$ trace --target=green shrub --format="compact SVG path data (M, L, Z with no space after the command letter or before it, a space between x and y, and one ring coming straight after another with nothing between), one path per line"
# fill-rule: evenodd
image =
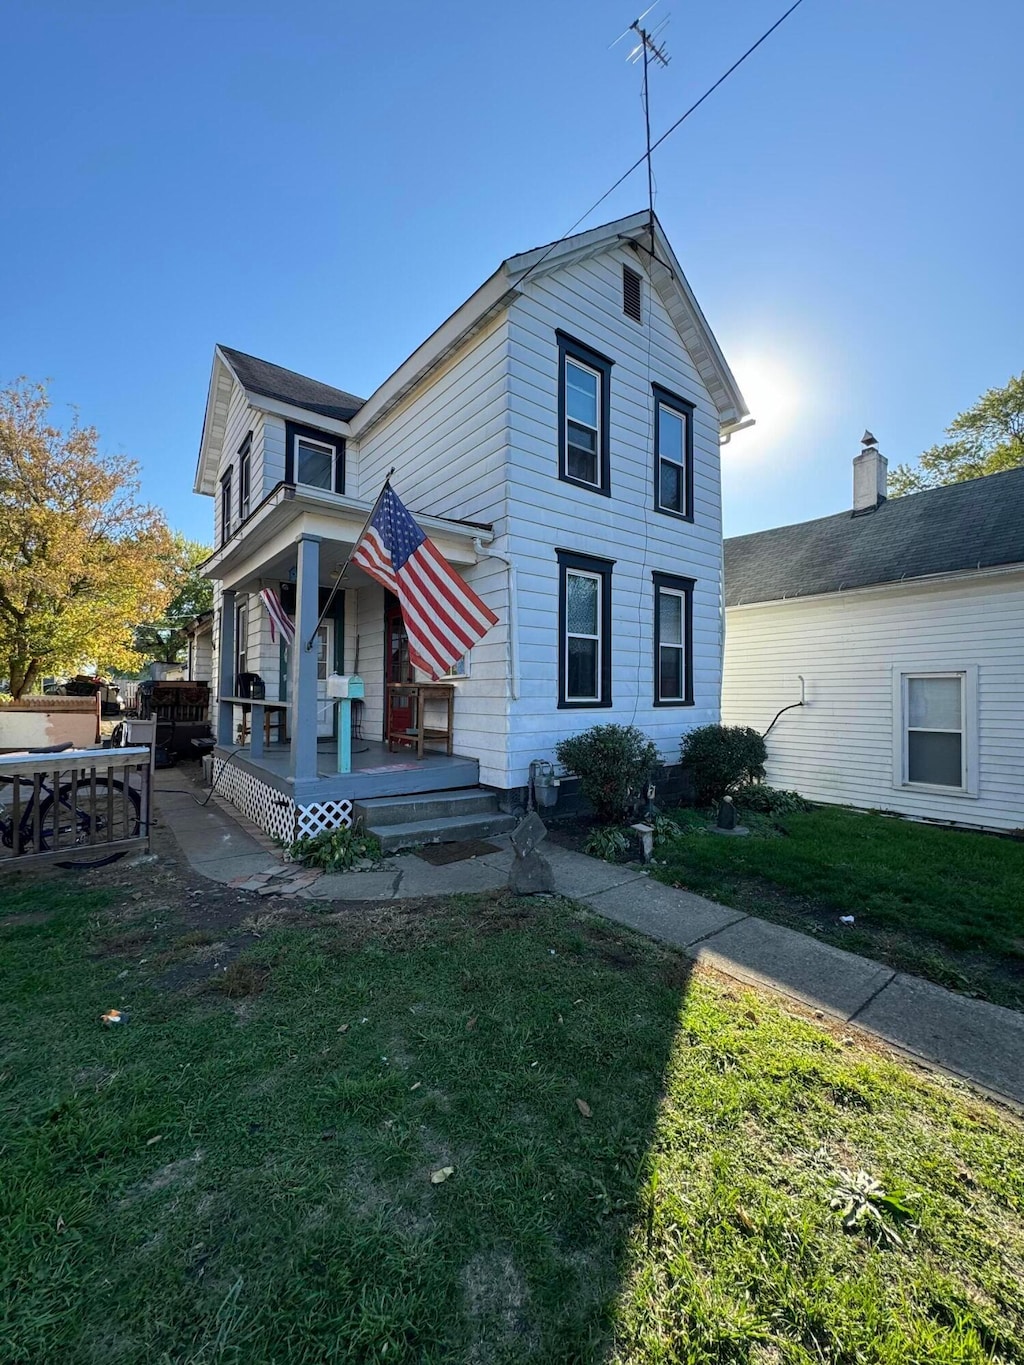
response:
M581 790L601 822L607 824L621 820L631 814L641 799L660 764L656 746L637 727L612 724L599 725L558 743L555 749L557 761L579 778Z
M378 838L345 827L324 830L313 836L304 836L291 844L287 851L292 860L304 866L330 871L340 871L350 869L363 859L380 860L381 848Z
M618 862L629 850L629 841L626 835L621 829L610 825L596 828L589 833L582 849L587 854L611 862Z
M681 760L691 771L699 804L709 804L720 800L735 789L758 781L764 776L766 757L765 741L759 733L751 728L713 724L696 728L684 735L681 744Z
M682 828L676 820L666 815L660 813L646 823L652 824L654 832L654 841L656 845L673 840L682 833Z
M746 810L774 815L806 811L812 809L812 804L795 791L780 789L757 783L739 788L734 794L735 803Z

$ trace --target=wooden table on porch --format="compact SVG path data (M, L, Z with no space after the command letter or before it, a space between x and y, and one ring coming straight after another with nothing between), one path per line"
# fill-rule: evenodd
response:
M253 712L251 754L254 758L262 756L264 743L270 743L270 727L272 723L276 724L280 743L287 735L287 715L291 703L260 698L229 696L219 700L242 708L241 741L243 745L249 736L249 711Z
M414 747L418 758L423 758L425 745L443 745L448 756L453 754L454 685L432 682L428 683L393 683L388 685L385 735L390 753L396 744ZM410 722L405 728L397 729L395 719L395 700L400 697L407 699L412 711ZM444 707L445 725L426 725L426 705L431 702L439 703Z

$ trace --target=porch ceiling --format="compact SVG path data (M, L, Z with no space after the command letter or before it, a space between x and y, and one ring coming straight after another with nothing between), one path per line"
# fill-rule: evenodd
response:
M224 588L238 588L262 578L286 580L296 561L296 540L303 534L321 538L321 582L330 583L347 559L364 526L373 505L343 495L303 490L280 484L222 547L204 563L205 577L220 580ZM452 564L474 564L479 557L474 546L475 539L488 544L494 537L490 527L417 514L416 520ZM348 572L352 587L369 585L372 580L355 567Z

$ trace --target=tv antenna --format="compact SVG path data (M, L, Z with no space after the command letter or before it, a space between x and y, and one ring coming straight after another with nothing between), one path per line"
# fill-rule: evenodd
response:
M654 4L648 7L615 41L612 47L632 33L638 41L627 56L627 61L634 66L642 57L643 65L643 89L642 94L645 120L646 152L651 237L653 246L654 202L649 92L649 69L651 60L666 68L670 60L660 36L668 25L670 14L666 16L653 31L645 28L643 22L656 6L659 0L654 0Z

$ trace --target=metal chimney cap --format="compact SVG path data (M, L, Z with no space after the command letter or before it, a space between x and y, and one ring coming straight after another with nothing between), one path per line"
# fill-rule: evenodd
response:
M877 446L877 439L870 431L866 429L861 440L862 447L872 447Z

